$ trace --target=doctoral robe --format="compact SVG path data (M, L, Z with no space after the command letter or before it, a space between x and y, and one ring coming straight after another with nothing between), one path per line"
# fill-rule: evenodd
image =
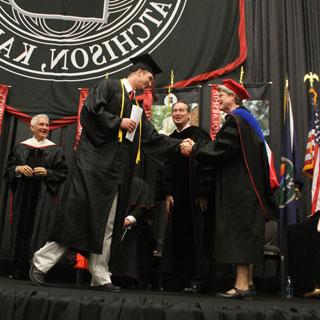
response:
M248 122L238 115L229 114L214 141L202 146L196 144L193 148L194 157L201 162L214 165L215 173L213 195L215 206L215 233L214 256L216 260L225 263L247 264L255 262L263 256L265 220L274 212L274 205L269 180L269 168L265 145Z
M185 275L190 282L191 277L210 276L210 245L212 245L211 239L213 235L213 212L206 210L202 211L199 202L200 197L208 199L212 176L212 167L200 163L193 158L187 158L181 155L165 170L162 187L165 194L173 196L174 204L168 218L164 241L162 265L162 271L166 273L173 274ZM179 132L176 129L170 136L177 139L184 139L189 138L198 143L203 144L211 140L207 132L196 126L191 126Z
M56 220L57 196L59 188L66 178L68 169L62 149L54 144L43 147L36 147L22 143L19 143L12 151L9 157L6 170L5 177L11 188L13 197L12 216L12 259L16 262L27 262L33 254L37 250L44 245L48 235L51 232ZM16 174L15 170L16 166L28 164L31 159L41 159L41 166L47 169L47 177L28 177Z

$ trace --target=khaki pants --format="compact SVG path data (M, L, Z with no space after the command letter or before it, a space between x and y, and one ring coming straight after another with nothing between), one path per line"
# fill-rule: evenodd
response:
M88 264L89 270L92 276L91 286L97 286L109 283L111 283L111 274L108 267L110 256L110 252L112 237L114 221L116 211L117 203L117 195L113 202L109 215L104 237L103 244L103 249L102 254L91 254L89 258ZM42 272L47 273L61 258L66 252L67 248L55 242L48 242L34 254L33 258L33 262L36 267Z

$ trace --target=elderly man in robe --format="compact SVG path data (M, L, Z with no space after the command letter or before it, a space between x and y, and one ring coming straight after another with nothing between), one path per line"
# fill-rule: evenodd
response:
M16 273L21 273L28 263L34 252L44 245L48 232L52 231L55 220L55 213L58 190L67 177L68 169L62 148L57 146L55 143L47 139L49 131L49 119L47 115L43 114L38 114L31 119L30 128L34 137L21 142L14 147L9 157L6 170L5 177L11 189L13 196L12 223L12 259Z

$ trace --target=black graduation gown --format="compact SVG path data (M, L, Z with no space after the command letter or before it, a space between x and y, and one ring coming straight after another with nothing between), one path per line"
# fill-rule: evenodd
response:
M219 262L246 264L255 262L262 257L264 244L264 222L274 209L269 180L269 170L266 152L264 144L256 134L253 128L240 116L227 115L225 123L216 136L216 140L203 146L197 145L193 146L193 154L196 159L202 162L214 165L215 173L213 196L215 205L215 235L214 256ZM252 181L254 181L255 191ZM250 179L249 171L252 179Z
M13 195L12 220L12 259L15 261L28 261L35 251L44 245L49 232L51 232L56 219L57 197L58 189L67 177L68 169L62 149L56 145L52 145L40 148L31 147L24 144L18 144L12 151L9 157L6 170L5 177L11 188ZM47 169L47 177L27 177L25 176L17 177L15 170L16 166L27 164L31 158L36 158L41 159L41 165Z
M187 158L180 155L173 164L168 167L165 173L162 187L164 193L172 195L174 199L174 205L168 217L167 225L165 234L162 259L162 271L171 274L189 275L189 278L197 276L210 276L210 271L210 239L213 234L213 219L212 212L206 211L202 212L199 205L195 200L200 196L208 197L208 193L212 175L212 167L201 164L193 158ZM196 126L191 126L180 132L174 131L170 136L174 138L181 139L191 138L194 141L203 144L211 140L207 132Z
M139 142L139 128L137 128L133 142L125 139L126 131L123 132L123 142L118 141L118 131L121 121L120 115L122 102L122 89L120 80L105 79L92 88L89 95L84 104L81 114L82 133L75 157L75 161L72 167L71 178L68 182L65 193L66 197L59 211L58 223L55 232L49 239L79 251L86 255L90 253L101 254L104 235L110 209L114 198L118 194L117 208L115 217L111 251L110 270L117 264L121 255L121 230L127 207L128 199ZM158 134L153 126L142 113L141 147L146 154L150 156L160 165L164 164L179 148L180 141L173 140L166 136ZM124 88L124 107L123 118L130 118L132 104L127 93Z

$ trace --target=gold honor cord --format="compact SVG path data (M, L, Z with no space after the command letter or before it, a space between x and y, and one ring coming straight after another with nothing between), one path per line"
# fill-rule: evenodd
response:
M123 116L124 108L124 85L122 80L120 80L121 84L122 94L122 100L121 105L120 118L124 117ZM118 139L120 143L122 142L123 138L123 133L121 127L121 122L120 125L118 133Z
M142 122L140 117L139 126L139 136L138 149L136 157L136 164L138 164L140 162L141 158L141 145L142 129ZM139 108L140 106L138 102L135 97L135 100L136 104Z
M138 164L140 162L141 158L141 145L142 129L142 122L140 118L139 127L139 138L138 149L136 159L136 164Z
M142 128L142 122L140 118L139 127L139 138L138 149L136 159L136 164L138 164L140 162L141 158L141 146ZM120 117L121 118L123 117L124 107L124 85L122 80L121 80L122 98L121 106ZM123 133L121 127L119 127L118 135L118 139L121 144L123 140ZM140 107L138 102L135 98L136 105L139 107Z

